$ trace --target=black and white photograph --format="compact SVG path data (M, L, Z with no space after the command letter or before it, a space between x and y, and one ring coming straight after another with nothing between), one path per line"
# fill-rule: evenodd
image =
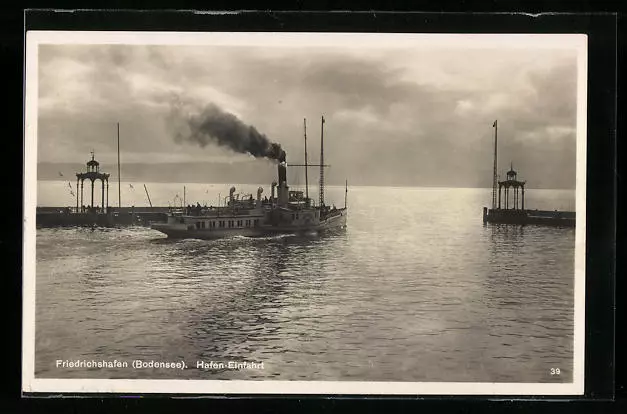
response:
M239 33L28 31L26 37L22 388L23 392L392 395L582 395L584 390L587 36L578 34Z

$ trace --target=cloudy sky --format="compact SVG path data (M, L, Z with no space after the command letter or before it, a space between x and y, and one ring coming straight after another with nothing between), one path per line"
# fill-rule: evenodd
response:
M231 162L257 162L262 171L272 165L268 160L251 161L251 157L214 144L202 147L174 139L171 118L173 106L182 102L192 115L211 103L234 115L286 149L288 162L303 163L303 118L307 118L309 162L319 161L320 115L325 117L325 160L332 165L329 174L364 184L491 186L494 120L499 120L499 168L502 175L511 162L531 187L574 188L576 155L577 55L573 48L509 48L506 43L485 44L481 48L455 47L384 47L379 43L370 47L329 46L275 47L236 45L40 45L38 56L38 163L82 163L93 149L102 164L116 164L116 125L119 121L124 162L171 165Z

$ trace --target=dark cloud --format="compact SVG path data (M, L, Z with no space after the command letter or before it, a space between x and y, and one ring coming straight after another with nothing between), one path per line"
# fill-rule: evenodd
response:
M236 116L226 111L213 103L208 104L194 112L190 114L190 108L182 103L179 97L171 104L171 110L167 120L167 127L171 130L176 142L183 143L192 143L204 147L212 144L228 148L237 153L251 155L256 158L266 158L272 160L285 161L285 153L279 143L273 142L264 134L259 132L254 126L247 124Z
M163 46L45 46L40 49L40 159L50 162L62 157L61 147L72 157L95 145L105 152L114 150L110 132L118 121L124 125L127 152L147 152L202 158L200 150L176 144L167 122L172 95L181 96L198 107L216 105L282 145L295 163L302 154L302 118L308 118L311 161L316 161L321 114L325 114L325 146L334 174L350 177L360 175L405 184L491 185L493 120L499 118L500 159L514 162L532 185L574 187L576 106L576 65L574 52L534 51L484 51L452 50L424 52L406 50L359 53L325 49L264 49L243 47ZM207 156L233 157L228 151L209 145L203 149ZM71 88L66 85L71 73L75 82Z

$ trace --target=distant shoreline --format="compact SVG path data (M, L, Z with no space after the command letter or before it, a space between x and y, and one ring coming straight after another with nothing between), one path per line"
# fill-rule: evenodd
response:
M241 184L254 184L269 186L276 178L276 165L253 160L234 163L196 163L143 164L131 163L123 164L121 170L122 183L195 183L202 184L211 183L228 185ZM413 170L390 172L388 168L381 167L352 171L340 163L329 168L325 173L325 181L327 185L343 186L347 178L350 186L389 187L405 188L410 187L473 188L492 188L492 169L481 170L462 168L454 176L428 173L422 174ZM76 180L76 172L85 170L85 165L70 163L55 163L39 162L37 166L37 177L38 181ZM576 182L572 180L555 180L548 176L523 175L518 177L528 182L526 188L545 189L576 189ZM290 169L288 163L288 186L304 186L304 171L300 168ZM110 185L118 180L117 168L113 165L101 166L101 171L110 173L109 181ZM314 188L318 183L318 175L316 169L311 169L309 176L309 185Z

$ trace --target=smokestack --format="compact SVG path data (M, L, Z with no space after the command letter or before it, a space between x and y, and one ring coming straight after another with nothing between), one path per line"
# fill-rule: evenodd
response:
M285 151L282 151L279 157L278 174L279 185L278 186L278 205L283 206L287 205L289 200L289 194L287 182L286 171L287 170L286 155Z
M284 184L287 185L286 169L287 164L286 163L286 155L285 151L282 151L280 157L279 156L278 175L278 183L281 188Z
M277 187L277 182L275 181L272 182L271 191L271 199L274 200L275 198L275 187Z

